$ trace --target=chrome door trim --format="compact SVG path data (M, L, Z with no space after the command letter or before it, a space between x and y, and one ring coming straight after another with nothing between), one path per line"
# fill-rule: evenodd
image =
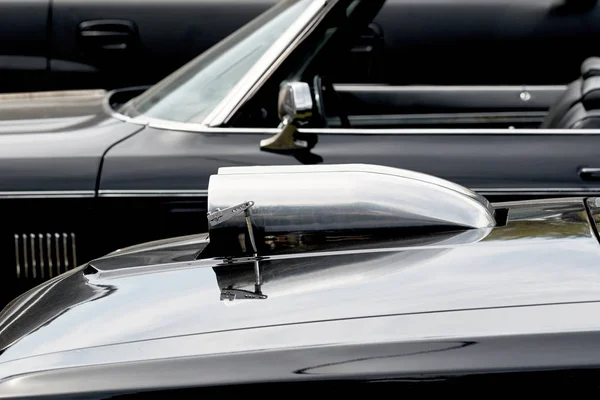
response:
M397 92L401 91L414 92L418 91L427 92L443 92L479 91L486 92L492 91L501 92L506 91L511 92L520 90L526 92L555 91L561 92L566 90L567 85L396 85L374 84L339 83L334 85L334 89L342 91L379 91L384 92L388 91Z
M367 128L303 128L298 131L311 133L331 135L600 135L600 129L522 129L517 128L513 129L461 129L457 128L451 129L432 129L407 128L401 129ZM248 128L226 127L208 127L198 124L183 123L161 120L130 120L129 122L135 123L157 129L212 134L257 134L272 135L277 133L281 130L277 128Z
M208 189L193 190L189 189L178 189L162 190L156 189L158 190L98 190L98 197L110 197L114 198L137 197L208 197Z
M514 123L541 123L547 114L547 112L533 111L522 111L518 112L470 112L418 114L402 114L368 115L370 114L348 116L351 125L360 129L360 126L369 125L373 126L391 124L395 124L399 126L412 124L413 125L431 125L432 123L454 125L466 124L499 123L509 124ZM338 118L328 118L329 126L341 126Z
M600 186L596 188L472 188L470 189L482 195L516 195L514 194L523 195L556 195L565 196L563 195L576 196L600 195Z
M206 126L219 126L224 124L263 84L290 54L319 23L331 8L336 4L338 0L314 0L289 28L251 68L229 93L201 123Z
M25 199L54 198L91 198L95 197L95 190L73 191L66 191L0 191L0 199L9 199L14 198Z
M515 188L468 188L471 190L485 196L490 195L558 195L562 196L567 195L575 196L586 195L600 195L600 185L596 188L575 187L555 188L533 188L529 187ZM161 197L208 197L208 189L201 189L197 190L183 189L160 190L99 190L98 197L110 198Z
M358 129L315 128L303 128L298 131L318 134L335 135L600 135L600 129L376 129L378 128L371 129Z

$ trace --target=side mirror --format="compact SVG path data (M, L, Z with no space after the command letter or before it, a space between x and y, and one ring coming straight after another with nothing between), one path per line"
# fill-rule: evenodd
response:
M313 104L310 86L304 82L287 82L280 88L278 100L278 114L281 121L281 131L277 134L267 139L261 140L260 146L262 150L281 152L286 152L300 150L308 150L316 144L314 140L303 140L296 136L298 127L306 125L311 121L313 112Z
M306 125L312 116L313 104L310 87L306 82L290 82L285 84L280 88L278 100L278 114L280 119L284 125L291 123L297 124L299 126Z

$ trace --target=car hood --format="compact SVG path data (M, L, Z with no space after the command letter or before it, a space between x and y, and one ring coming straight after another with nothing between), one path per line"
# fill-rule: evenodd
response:
M63 191L93 194L101 159L110 146L142 129L142 126L126 123L114 117L108 105L109 94L102 90L83 90L81 91L66 91L0 94L0 191L5 195L54 191Z
M0 318L0 378L37 369L60 368L69 363L93 362L86 351L130 361L148 355L101 351L115 345L157 341L169 338L343 319L453 311L599 301L600 270L595 266L600 254L600 247L583 198L494 205L508 210L507 224L485 231L470 230L421 246L406 246L392 242L361 248L278 256L261 261L263 299L228 300L221 295L232 288L252 291L254 287L254 263L230 265L218 259L195 259L209 240L206 234L157 242L118 251L51 280L26 293L5 308ZM339 332L339 341L346 341L345 332Z

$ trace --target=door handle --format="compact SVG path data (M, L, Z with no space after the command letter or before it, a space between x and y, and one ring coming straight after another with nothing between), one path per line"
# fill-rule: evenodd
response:
M600 180L600 168L583 167L579 169L578 173L581 179L584 180L590 181L591 180Z
M82 47L89 51L116 50L129 50L136 42L138 38L137 28L134 22L127 20L105 19L103 20L92 20L83 22L79 25L78 34L78 38Z

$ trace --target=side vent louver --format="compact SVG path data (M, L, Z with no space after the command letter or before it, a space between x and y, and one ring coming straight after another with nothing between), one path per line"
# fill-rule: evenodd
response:
M76 267L77 261L76 235L73 233L16 233L14 236L14 243L16 275L18 279L34 280L51 278Z

